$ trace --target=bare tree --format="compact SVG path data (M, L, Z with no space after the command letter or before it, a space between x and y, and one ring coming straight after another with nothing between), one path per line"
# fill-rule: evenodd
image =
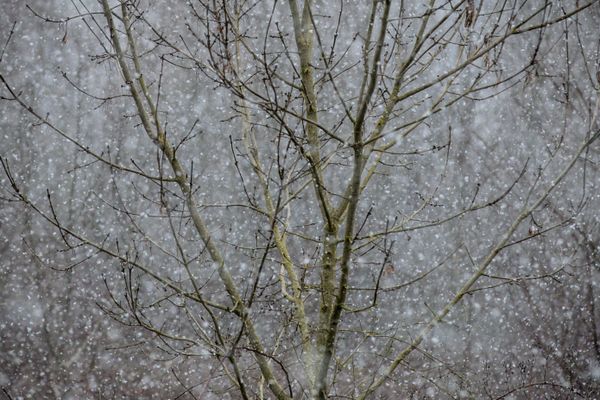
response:
M242 398L378 398L385 396L505 397L540 389L586 396L599 390L590 379L538 379L541 369L522 382L507 380L506 385L469 378L466 373L479 371L473 360L473 309L488 325L504 306L470 300L519 286L523 295L510 306L540 301L530 299L532 285L560 280L568 266L505 268L507 257L534 253L550 245L552 236L572 235L578 219L599 199L589 196L593 146L600 133L598 121L598 54L580 37L598 21L598 1L561 4L548 1L430 1L419 4L389 1L324 3L307 0L300 2L191 1L184 4L155 5L151 2L102 0L98 3L74 2L69 17L48 16L31 9L40 19L65 27L79 23L94 39L98 70L113 77L103 88L85 84L65 72L64 80L97 107L96 115L110 119L115 112L126 115L111 126L123 132L115 144L114 133L99 122L88 132L76 132L13 85L2 71L3 99L27 111L35 125L72 145L81 156L70 167L104 181L106 191L84 202L89 214L74 220L54 192L64 193L59 185L40 196L29 190L6 155L2 158L6 198L17 201L54 228L68 270L106 262L115 267L103 280L107 297L98 305L113 320L140 329L165 356L186 365L187 374L172 373L184 395L194 399L224 392ZM536 133L499 113L509 94L524 100L509 105L531 114L538 106L553 114L551 97L566 89L564 125ZM580 63L575 67L568 49L555 51L556 40L579 43ZM533 95L522 94L533 84L546 91L548 104L532 103ZM548 345L524 318L520 327L548 353ZM576 246L569 263L584 254L594 259L594 242ZM470 132L455 114L484 126L480 132ZM547 73L549 63L559 63L560 81ZM574 340L566 347L578 349L590 342ZM588 259L589 282L598 279ZM559 364L566 374L584 374Z

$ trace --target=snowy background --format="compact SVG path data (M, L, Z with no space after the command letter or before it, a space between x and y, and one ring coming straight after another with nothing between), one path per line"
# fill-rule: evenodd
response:
M525 208L544 195L573 157L577 160L565 179L523 220L477 282L370 398L500 399L561 398L600 399L600 248L599 141L575 155L581 143L599 131L600 2L564 18L585 1L451 2L392 2L374 89L363 126L365 139L377 130L399 70L406 68L399 95L432 83L397 102L366 166L374 171L357 203L347 295L328 375L328 396L355 399L453 298ZM274 398L256 363L257 353L238 315L191 299L198 288L205 300L234 308L214 262L196 230L169 162L141 127L139 113L117 61L101 4L95 1L2 0L0 7L1 74L6 83L0 90L0 153L4 166L0 179L0 386L12 399L241 398L230 357L235 356L250 398ZM314 341L318 335L326 234L309 158L308 120L292 16L287 2L146 1L128 2L145 81L158 110L157 115L187 175L197 206L226 262L279 381L297 399L310 394L297 311L284 294L292 292L292 280L283 269L285 258L273 237L283 231ZM342 203L353 171L353 116L359 106L364 70L363 51L372 59L385 1L377 3L371 42L366 43L371 3L351 1L312 3L314 39L311 61L318 104L318 139L324 191L334 205ZM519 24L538 28L511 36L480 58L464 61ZM340 220L335 278L338 285L346 223ZM424 15L430 15L424 44L414 47ZM473 3L478 17L471 26L465 21ZM262 172L257 172L250 147L260 155ZM121 25L121 8L114 8L115 20ZM270 214L266 192L277 210ZM464 67L445 75L463 61Z

